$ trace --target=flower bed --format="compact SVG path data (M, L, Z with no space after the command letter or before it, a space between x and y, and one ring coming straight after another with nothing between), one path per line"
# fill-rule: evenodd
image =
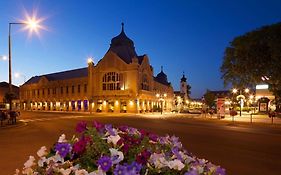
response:
M79 133L79 137L75 136L68 140L64 134L62 134L49 152L44 145L37 153L38 157L37 161L32 155L25 163L22 171L16 170L16 174L25 174L30 175L34 174L43 175L103 175L109 174L120 175L157 174L172 174L195 175L199 174L210 175L225 175L225 170L219 166L217 166L204 159L200 159L194 156L183 148L181 143L177 137L168 135L164 136L159 136L146 131L126 126L114 127L109 124L104 125L95 121L90 126L85 122L81 122L77 124L75 131Z

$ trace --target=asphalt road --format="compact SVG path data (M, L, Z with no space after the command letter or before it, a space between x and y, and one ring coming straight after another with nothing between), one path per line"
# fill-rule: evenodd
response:
M6 175L13 174L16 168L22 168L29 155L36 155L37 150L44 145L48 147L52 146L61 134L64 133L70 138L74 133L74 129L78 121L90 121L95 120L105 123L111 123L115 125L129 125L134 127L146 129L161 135L169 134L178 136L186 149L193 153L198 157L207 159L216 164L226 168L227 174L240 175L265 175L281 175L281 125L257 124L251 125L246 123L234 124L230 122L214 120L193 118L195 116L189 115L190 116L158 115L130 115L126 114L122 115L80 114L25 112L21 118L27 123L11 128L0 128L0 175Z

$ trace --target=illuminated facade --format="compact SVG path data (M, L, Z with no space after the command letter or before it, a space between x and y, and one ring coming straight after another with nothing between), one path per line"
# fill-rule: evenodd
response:
M161 101L155 94L167 94L162 102L164 111L171 111L173 102L173 88L167 79L167 75L162 71L154 78L153 67L149 64L149 59L147 55L137 56L133 41L126 36L122 23L122 30L120 34L112 39L109 49L101 60L96 65L91 61L88 62L88 67L79 69L33 77L20 87L20 97L22 109L27 110L45 110L68 111L112 112L122 112L139 113L152 111L154 107L159 107Z

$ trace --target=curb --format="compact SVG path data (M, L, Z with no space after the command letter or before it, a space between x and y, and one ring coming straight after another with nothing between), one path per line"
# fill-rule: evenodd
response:
M27 124L27 123L20 120L18 121L17 122L17 123L13 125L11 124L8 125L8 124L1 126L0 125L0 130L3 129L17 128L26 126Z

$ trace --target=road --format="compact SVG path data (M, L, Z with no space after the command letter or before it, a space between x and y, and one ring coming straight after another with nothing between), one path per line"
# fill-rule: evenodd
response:
M0 174L6 175L13 174L16 168L21 168L30 155L36 155L37 150L44 145L48 147L52 146L61 134L64 133L70 138L74 132L75 125L79 121L90 121L95 120L105 123L111 123L115 125L129 125L134 127L146 129L161 135L169 134L178 136L186 149L193 153L198 157L207 159L216 164L226 168L227 174L240 175L248 174L263 175L281 175L281 126L279 125L241 123L233 124L227 121L223 121L206 119L199 119L194 115L172 115L168 114L162 115L142 115L126 114L118 115L110 114L106 115L98 114L77 114L55 113L31 112L23 112L21 119L27 123L11 128L0 128Z

